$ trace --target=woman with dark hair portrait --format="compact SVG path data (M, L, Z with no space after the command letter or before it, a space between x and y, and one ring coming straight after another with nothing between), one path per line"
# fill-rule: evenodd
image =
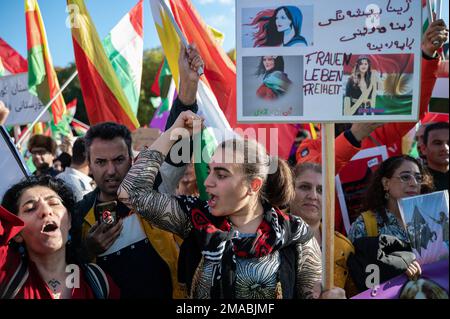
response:
M249 25L257 28L257 31L253 35L254 43L254 47L266 47L283 46L287 47L294 46L308 46L307 40L301 35L301 32L303 20L303 15L300 9L295 6L283 6L273 10L266 10L259 12Z
M262 56L256 73L257 77L263 76L263 83L258 89L256 93L258 97L267 100L273 100L285 94L288 90L292 82L284 71L284 60L282 56Z
M379 77L378 72L372 69L372 63L368 56L360 56L358 59L347 82L344 100L344 115L360 115L369 114L373 115L376 102L377 90L382 86Z
M4 195L0 208L0 299L104 299L108 298L117 299L120 294L118 288L109 276L105 274L101 268L93 264L87 264L80 262L75 250L70 243L69 231L72 225L72 218L75 202L72 192L62 181L48 176L44 175L38 177L32 176L10 187Z

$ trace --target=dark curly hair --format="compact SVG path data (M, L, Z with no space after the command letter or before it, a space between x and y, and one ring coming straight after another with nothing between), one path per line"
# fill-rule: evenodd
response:
M385 221L387 218L385 209L387 204L387 201L385 197L385 191L382 184L382 178L391 178L396 170L406 161L412 162L417 165L424 179L421 188L421 194L425 194L433 191L433 181L431 176L421 163L414 158L405 155L390 157L381 164L378 170L374 173L366 193L365 209L368 210L379 213Z
M72 216L75 204L75 199L72 191L64 182L60 180L47 175L43 175L41 176L30 176L24 179L18 183L10 187L6 192L2 200L2 206L12 213L18 216L19 206L19 200L23 193L28 189L37 186L44 186L50 188L58 194L62 200L64 205L68 211L70 216Z
M70 220L71 220L74 212L75 200L72 190L62 181L47 175L40 176L31 176L10 187L6 192L2 200L1 205L10 212L18 216L19 208L19 199L27 189L38 186L43 186L55 191L62 200L63 204L68 211ZM66 259L68 263L77 263L78 265L80 259L75 249L69 243L66 247ZM19 245L12 241L10 244L12 248L17 250Z
M132 138L130 130L125 126L117 123L111 122L103 122L90 127L85 136L86 152L87 150L88 160L90 157L90 147L95 139L98 138L104 140L110 141L118 137L122 138L125 142L127 146L128 151L130 158L133 158L132 147Z
M264 57L266 56L261 56L257 71L254 75L259 76L269 74L275 71L279 71L284 72L284 59L282 56L278 56L275 58L274 59L274 64L275 64L273 69L266 71L264 64Z

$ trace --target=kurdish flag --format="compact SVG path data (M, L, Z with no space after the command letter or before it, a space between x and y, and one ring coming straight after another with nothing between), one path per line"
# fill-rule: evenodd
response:
M151 98L151 102L157 110L154 114L152 121L150 123L150 127L159 129L163 132L165 129L168 117L170 113L172 102L176 93L175 84L166 58L164 59L159 68L153 84L151 88L152 93L160 98ZM218 45L222 46L224 39L224 34L218 30L208 26L209 29L212 33Z
M78 12L72 12L71 21L73 22L72 31L72 37L77 68L84 100L90 123L94 124L105 121L113 121L125 125L131 130L138 128L139 124L128 99L115 72L113 67L106 54L94 25L85 5L83 0L67 0L67 5L74 5L78 7Z
M25 0L26 31L27 35L28 65L28 83L29 91L38 97L45 106L60 90L59 83L53 67L52 60L47 42L45 27L43 22L38 4L36 0ZM66 108L63 97L60 93L51 106L51 112L53 116L54 123L57 124L62 118Z
M372 71L377 71L379 75L379 81L380 87L377 92L375 104L375 114L384 115L388 115L392 114L399 115L410 115L412 111L413 85L414 61L414 54L381 54L370 56L371 65ZM344 66L344 83L346 83L350 74L352 73L352 68L356 63L360 55L352 55L349 63Z
M28 71L28 67L27 60L25 59L5 41L0 37L0 76L2 76L26 72Z
M195 43L205 63L204 76L202 76L199 85L198 95L204 99L197 99L199 104L199 113L205 117L207 125L223 132L229 131L230 127L243 129L252 128L259 141L266 141L265 145L269 152L287 159L297 131L293 125L273 125L269 124L249 125L238 124L236 110L236 67L216 41L212 33L188 0L163 0L168 4L177 23L189 43ZM158 0L150 0L153 16L160 39L176 84L178 85L179 74L178 69L179 39L171 22ZM270 128L278 128L278 135L284 138L277 140L279 147L271 149L268 144L270 140ZM265 128L264 133L262 130L258 132L258 128Z
M138 110L142 74L143 56L143 0L140 0L120 21L111 31L103 41L103 46L117 76L131 107L133 113L136 117Z
M195 169L200 198L207 199L204 182L207 176L207 163L214 150L216 145L224 139L224 135L217 134L229 132L230 137L232 134L232 130L207 82L206 78L202 77L199 82L197 97L197 103L199 107L199 114L205 118L207 129L202 130L201 136L194 136L194 145L199 142L200 148L194 148ZM169 14L161 5L158 0L151 0L151 7L155 23L163 49L175 83L178 90L179 84L179 78L178 59L180 52L180 40L170 19ZM218 47L212 35L208 34L208 44L211 48ZM207 148L203 155L200 153L206 146ZM203 58L207 55L202 54ZM206 25L204 26L206 31Z
M168 64L166 59L164 59L160 66L154 82L151 89L154 94L160 97L159 99L159 105L151 121L149 126L152 128L158 128L162 132L164 131L166 126L167 120L169 116L172 102L176 93L175 86Z
M74 129L78 137L79 136L84 136L87 132L89 130L89 126L82 122L75 119L73 119L73 121L71 123L72 128Z

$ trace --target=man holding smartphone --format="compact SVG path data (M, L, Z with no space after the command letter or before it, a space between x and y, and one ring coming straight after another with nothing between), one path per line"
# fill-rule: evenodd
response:
M123 298L155 298L160 299L181 298L186 296L177 279L177 269L178 249L172 234L155 228L132 211L117 199L117 190L132 164L131 133L125 126L109 122L93 125L85 135L90 170L98 188L86 195L77 205L72 230L74 243L87 260L96 262L112 277L119 287ZM187 110L197 111L196 96L199 77L193 64L200 60L196 48L192 47L187 49L183 48L179 61L180 75L180 93L172 108L166 127L170 127L181 112ZM162 165L161 183L158 187L158 191L175 193L176 187L184 172L186 162L176 167L170 160Z

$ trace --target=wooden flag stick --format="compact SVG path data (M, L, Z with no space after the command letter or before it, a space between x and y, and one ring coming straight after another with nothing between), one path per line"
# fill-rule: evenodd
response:
M334 123L321 124L322 148L322 181L323 189L322 220L322 290L328 290L334 287L334 237L335 205L335 153L334 146L335 144Z
M171 22L174 27L175 30L183 44L185 48L189 48L191 46L190 45L187 40L180 28L173 15L171 10L165 1L166 0L160 0L160 3L162 7L165 11ZM199 76L203 75L204 72L202 67L200 67L197 71L197 72Z
M71 82L78 74L78 73L77 69L71 76L62 86L59 91L55 94L51 100L47 103L39 114L28 129L16 143L16 147L19 147L24 140L28 137L28 135L32 133L33 128L37 123L40 119L50 107L63 91Z

